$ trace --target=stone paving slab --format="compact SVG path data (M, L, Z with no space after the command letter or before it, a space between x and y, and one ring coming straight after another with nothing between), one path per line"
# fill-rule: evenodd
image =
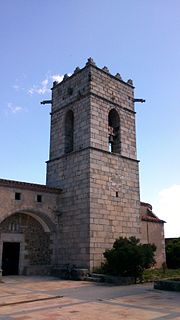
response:
M120 286L110 286L85 282L67 281L63 281L58 279L43 277L22 277L3 277L4 282L0 284L0 320L45 320L49 319L54 320L137 320L180 320L180 292L170 292L155 290L151 284L142 285Z

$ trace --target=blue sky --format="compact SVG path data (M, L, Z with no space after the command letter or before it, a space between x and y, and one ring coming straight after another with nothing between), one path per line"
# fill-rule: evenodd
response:
M137 139L138 159L140 159L140 176L141 200L152 204L156 214L168 222L166 226L166 236L180 236L180 172L179 168L180 158L180 127L179 123L180 113L180 43L179 39L180 29L180 4L179 0L71 0L8 0L0 2L0 29L1 49L0 70L1 90L0 127L1 145L0 174L2 178L41 183L45 183L45 162L48 158L49 148L49 106L41 106L40 101L51 98L50 88L54 79L64 74L73 72L76 66L83 67L86 62L87 58L91 56L99 67L107 66L112 74L119 72L124 80L132 78L135 86L135 97L147 99L145 104L136 104L137 120Z

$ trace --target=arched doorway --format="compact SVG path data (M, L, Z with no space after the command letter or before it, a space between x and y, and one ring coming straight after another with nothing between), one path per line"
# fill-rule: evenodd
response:
M42 218L42 217L32 212L18 212L11 215L1 222L0 227L0 236L1 266L3 275L28 274L46 274L48 269L52 265L53 253L53 244L52 233L47 223Z

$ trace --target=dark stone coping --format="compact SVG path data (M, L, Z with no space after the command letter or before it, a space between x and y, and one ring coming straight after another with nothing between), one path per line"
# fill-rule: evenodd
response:
M89 90L89 92L80 96L76 96L73 101L66 103L63 104L65 105L62 105L55 110L50 113L51 116L59 112L64 108L70 107L70 106L75 104L76 102L88 97L93 96L97 98L98 99L100 99L109 104L127 112L134 114L136 114L136 112L135 111L130 109L126 107L122 107L120 104L102 96L93 92L90 92Z
M137 163L141 162L139 160L132 158L127 157L120 154L119 153L115 153L104 150L97 148L89 146L87 147L85 147L81 149L73 151L69 153L64 154L58 157L54 158L51 159L46 161L46 163L55 162L53 161L58 161L60 159L65 158L74 154L81 152L85 150L93 150L101 152L107 154L112 155L112 156L121 158L132 161Z
M123 110L129 112L133 114L137 114L136 113L135 111L130 109L126 107L123 107L118 103L108 99L100 95L93 92L89 93L93 96L106 102L109 104L111 104L117 107L118 107Z
M62 192L62 189L58 188L48 187L49 186L39 184L31 183L16 181L12 180L0 179L0 186L12 188L16 188L26 190L36 191L40 192L53 193L58 194Z
M154 289L164 290L171 291L180 291L180 278L176 278L178 279L170 279L155 281L154 284Z

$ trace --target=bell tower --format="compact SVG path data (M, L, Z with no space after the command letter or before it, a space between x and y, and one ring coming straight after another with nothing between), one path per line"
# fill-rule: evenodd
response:
M140 208L139 185L139 175L138 162L136 158L136 135L135 130L134 91L132 80L124 82L119 74L111 75L105 66L102 70L96 66L94 61L90 58L83 69L76 68L73 74L69 78L66 74L62 82L53 84L52 95L50 150L50 157L47 163L47 185L53 187L59 187L63 190L59 205L61 214L59 218L59 232L58 251L59 263L72 263L79 267L94 268L101 264L104 250L112 246L114 240L120 236L135 236L140 239Z

